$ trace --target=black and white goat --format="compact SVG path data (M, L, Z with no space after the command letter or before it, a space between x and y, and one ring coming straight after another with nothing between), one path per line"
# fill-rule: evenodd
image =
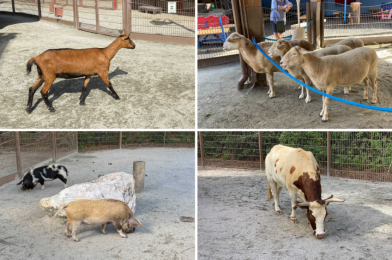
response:
M59 179L64 183L64 188L67 188L67 184L66 186L68 176L68 172L65 166L54 164L56 165L52 165L44 166L38 168L32 169L24 175L23 179L16 185L18 185L22 184L21 190L26 190L26 189L31 191L37 184L39 182L42 187L42 191L44 188L44 182L47 181L51 181L58 178Z

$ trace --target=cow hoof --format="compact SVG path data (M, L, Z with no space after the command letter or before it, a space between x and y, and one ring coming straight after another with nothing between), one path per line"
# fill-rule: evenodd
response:
M274 212L276 213L274 214L280 215L281 213L281 211L279 210Z
M290 218L290 223L297 224L298 222L296 218Z
M317 234L316 237L318 239L322 239L324 236L324 234Z

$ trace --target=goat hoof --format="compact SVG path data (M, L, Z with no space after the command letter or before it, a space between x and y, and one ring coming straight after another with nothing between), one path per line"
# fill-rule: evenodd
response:
M84 101L82 102L81 100L80 104L81 106L85 106L86 105Z
M324 123L328 121L329 120L326 120L322 119L323 124Z
M32 110L31 108L26 108L27 113L30 114L31 114Z
M55 112L55 110L52 106L52 108L49 108L50 112Z
M121 98L118 96L113 97L116 99L114 100L119 100Z

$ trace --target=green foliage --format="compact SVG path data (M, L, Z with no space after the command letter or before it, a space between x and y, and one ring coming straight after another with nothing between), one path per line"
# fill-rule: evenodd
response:
M333 169L352 171L383 172L387 172L392 171L392 146L391 133L387 132L331 132L331 165ZM203 136L204 154L205 158L220 158L224 160L258 161L260 157L259 150L259 145L258 132L202 132ZM327 132L317 132L313 131L303 132L262 132L262 155L264 159L274 145L280 144L292 147L298 147L312 152L321 166L325 168L327 164ZM200 145L198 141L198 154L200 157Z

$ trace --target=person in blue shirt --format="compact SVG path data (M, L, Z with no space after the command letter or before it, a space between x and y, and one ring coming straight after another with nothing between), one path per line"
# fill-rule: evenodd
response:
M276 39L281 39L281 34L277 32L277 27L276 23L279 21L286 21L286 12L288 12L292 6L292 3L287 0L272 0L271 5L271 10L270 19L273 31Z

